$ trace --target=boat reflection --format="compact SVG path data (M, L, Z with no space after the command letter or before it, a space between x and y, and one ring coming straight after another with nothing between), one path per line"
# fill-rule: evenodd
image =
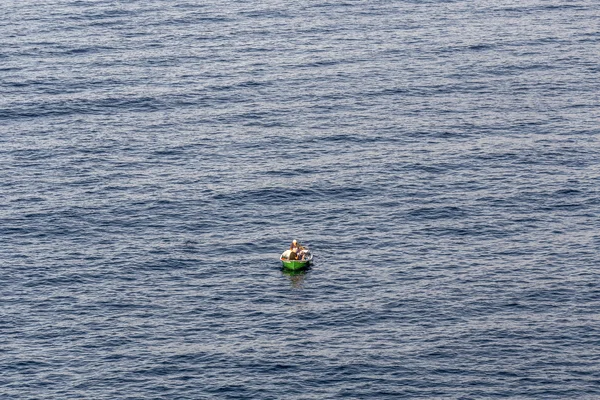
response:
M310 268L306 268L299 270L290 270L285 268L281 268L282 275L286 275L289 279L292 287L296 289L302 289L304 283L306 274L310 271Z

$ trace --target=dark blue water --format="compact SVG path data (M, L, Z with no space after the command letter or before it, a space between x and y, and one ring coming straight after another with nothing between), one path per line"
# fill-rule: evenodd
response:
M0 399L195 399L600 398L600 24L600 3L591 0L449 1L203 1L43 1L6 1L0 9ZM317 260L311 270L298 274L282 272L278 257L293 238L311 246Z

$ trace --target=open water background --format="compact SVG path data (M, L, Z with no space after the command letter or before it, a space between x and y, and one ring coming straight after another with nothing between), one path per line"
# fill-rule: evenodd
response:
M420 1L143 1L9 1L0 4L0 399L195 399L600 398L600 223L600 3L594 0ZM313 269L295 276L281 271L278 256L294 238L310 245L317 258Z

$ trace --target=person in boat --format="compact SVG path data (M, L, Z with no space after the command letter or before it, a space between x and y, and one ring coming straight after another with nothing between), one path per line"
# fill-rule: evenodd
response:
M305 248L296 240L293 240L290 246L290 260L303 260L306 252Z

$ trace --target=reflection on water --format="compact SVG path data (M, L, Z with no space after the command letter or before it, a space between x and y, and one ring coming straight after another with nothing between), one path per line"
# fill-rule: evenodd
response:
M282 274L287 276L291 283L292 288L298 289L302 289L304 284L306 274L310 271L310 267L304 269L298 270L290 270L282 267Z

